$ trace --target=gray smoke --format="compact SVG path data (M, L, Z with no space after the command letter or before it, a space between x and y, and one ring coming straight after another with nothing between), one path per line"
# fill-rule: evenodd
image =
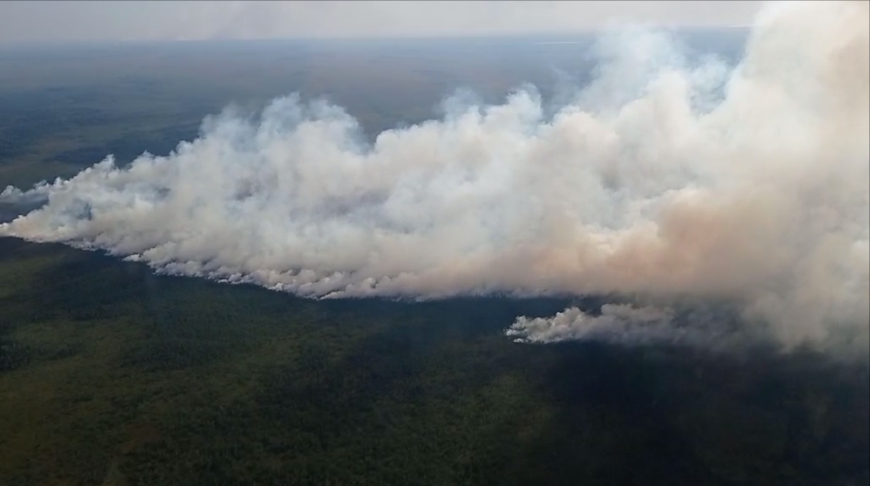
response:
M513 326L505 333L509 336L519 336L515 341L530 343L549 343L581 339L620 340L626 339L635 340L642 336L655 341L663 335L668 342L673 340L674 330L671 311L649 307L636 308L630 305L621 305L607 304L602 307L601 315L592 316L575 307L569 308L551 318L535 318L519 317Z
M250 283L309 297L405 296L431 298L499 292L518 295L631 293L655 297L687 296L740 302L747 322L764 323L786 345L827 342L834 336L867 346L869 323L870 173L870 52L868 2L773 3L759 15L741 63L733 70L714 60L692 66L664 33L627 29L603 38L596 47L602 63L595 80L553 116L548 118L534 89L520 89L499 106L478 106L456 98L445 103L445 118L381 133L371 145L364 143L358 123L339 108L320 101L303 105L295 95L274 100L255 121L228 111L204 123L201 137L160 158L146 154L122 169L110 157L70 178L23 191L7 187L0 202L44 200L44 206L0 226L0 235L100 249L148 264L160 272ZM642 326L628 324L637 315L612 310L602 318L588 319L570 309L550 321L519 318L510 334L535 342L587 336L588 330L612 326L630 333ZM650 323L667 335L667 318Z

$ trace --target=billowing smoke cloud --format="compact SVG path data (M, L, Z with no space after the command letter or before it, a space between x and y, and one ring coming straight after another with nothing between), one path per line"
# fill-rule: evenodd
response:
M357 122L340 109L323 102L302 104L294 95L276 100L255 118L229 111L204 123L201 137L160 158L146 154L122 169L110 157L72 178L22 191L6 188L0 202L45 200L44 206L0 226L0 234L39 242L58 241L146 262L160 272L246 282L310 297L403 296L430 298L497 292L519 295L611 293L726 300L740 303L747 322L762 323L786 344L827 342L832 338L868 342L870 163L870 47L867 2L776 3L759 15L741 64L732 70L713 60L692 67L664 33L623 31L598 43L602 62L596 79L553 116L547 116L534 89L519 90L499 106L475 106L456 99L446 102L444 119L381 133L372 144L365 141ZM571 309L549 320L519 318L509 333L534 342L588 337L603 330L668 335L668 314L609 307L599 318Z
M575 307L571 307L551 318L534 318L520 317L506 333L509 336L522 336L515 340L521 342L542 343L591 338L623 340L627 339L636 340L640 335L655 339L656 335L664 333L667 340L671 341L674 333L671 312L651 307L635 308L629 305L606 304L602 308L601 315L592 316Z

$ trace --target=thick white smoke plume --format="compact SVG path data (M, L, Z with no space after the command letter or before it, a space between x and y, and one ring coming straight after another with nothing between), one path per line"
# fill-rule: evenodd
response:
M295 96L275 100L256 120L229 112L205 122L202 136L165 157L141 156L127 168L117 168L110 157L72 178L22 191L8 187L0 202L46 200L45 206L0 226L0 235L101 249L149 264L162 272L253 283L309 297L410 296L427 298L494 292L523 295L612 293L724 299L741 303L748 322L766 323L786 344L823 343L835 335L866 343L868 336L868 244L870 141L870 51L868 2L775 3L758 17L741 64L732 70L714 61L691 67L662 33L624 31L599 43L602 64L596 80L550 119L533 89L518 91L500 106L471 106L452 100L443 119L381 133L372 145L366 144L354 119L328 103L301 104ZM519 318L510 333L531 342L578 338L609 325L632 333L639 314L616 306L594 319L570 309L549 321ZM663 314L653 323L643 321L664 333L668 320Z

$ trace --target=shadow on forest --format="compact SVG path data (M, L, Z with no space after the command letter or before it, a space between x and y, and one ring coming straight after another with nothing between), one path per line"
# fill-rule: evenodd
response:
M157 276L143 264L126 262L98 253L0 238L0 262L50 257L57 260L31 273L29 283L4 299L10 319L0 330L0 349L9 362L0 372L30 366L8 333L31 322L63 322L70 326L129 321L113 361L105 364L123 372L132 397L146 396L137 380L178 385L182 390L154 428L157 439L127 453L120 468L132 484L306 484L363 477L366 484L406 484L412 479L428 484L574 484L845 485L868 476L870 384L866 367L834 362L810 353L737 352L726 354L653 346L629 347L590 342L535 346L512 343L502 332L518 315L547 316L574 304L594 312L602 303L594 299L461 298L421 303L375 299L312 301L247 285L234 286L187 278ZM175 373L191 371L212 381L193 381ZM236 383L222 373L244 377Z

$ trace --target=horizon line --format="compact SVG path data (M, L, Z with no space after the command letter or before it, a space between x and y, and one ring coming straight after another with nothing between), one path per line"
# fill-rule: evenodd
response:
M0 41L0 48L55 46L61 45L71 47L89 45L93 46L145 44L245 43L294 42L319 43L343 42L416 41L464 41L507 40L552 37L556 38L593 36L611 30L612 26L564 31L538 32L472 33L455 34L423 35L408 34L386 35L335 36L323 37L314 36L298 37L222 37L218 36L197 38L142 38L120 39L39 39ZM699 26L681 26L653 25L652 28L669 31L718 31L751 30L751 25Z

